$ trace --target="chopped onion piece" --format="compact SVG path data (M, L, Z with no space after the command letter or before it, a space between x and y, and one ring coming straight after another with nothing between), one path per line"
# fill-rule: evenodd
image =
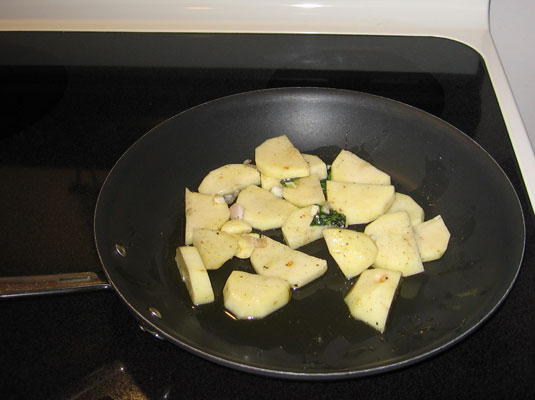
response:
M283 197L282 194L283 188L281 186L277 185L272 187L271 192L278 197L282 198Z
M235 203L229 208L230 214L230 219L243 219L244 209L242 205Z
M330 212L330 206L329 202L326 201L322 206L321 209L321 211L327 214L331 213Z

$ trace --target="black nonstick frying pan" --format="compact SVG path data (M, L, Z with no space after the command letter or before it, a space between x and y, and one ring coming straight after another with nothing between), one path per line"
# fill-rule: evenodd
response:
M451 346L479 327L500 305L511 289L521 265L525 241L525 228L521 206L510 181L495 161L474 141L447 123L427 113L395 101L363 93L340 90L308 88L285 88L244 93L206 103L179 114L154 128L134 144L114 166L102 188L95 213L95 240L107 280L147 330L198 355L227 366L259 374L297 379L331 379L361 376L401 367L422 360ZM425 263L425 273L403 279L389 317L385 333L381 334L350 317L342 298L353 283L345 280L321 240L299 250L328 260L329 270L323 277L294 292L288 305L262 320L235 321L226 314L222 302L222 288L232 269L251 270L248 260L234 259L210 274L216 298L213 304L194 308L174 262L175 248L184 243L184 192L186 187L194 191L207 172L228 163L238 163L254 158L254 149L267 138L286 134L300 151L318 155L329 164L342 148L352 151L391 175L397 191L410 195L424 208L427 219L441 214L452 234L448 250L441 260ZM265 233L281 240L279 231L270 231Z

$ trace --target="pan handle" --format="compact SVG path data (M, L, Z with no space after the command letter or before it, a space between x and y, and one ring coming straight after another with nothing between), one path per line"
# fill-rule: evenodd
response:
M82 291L112 288L103 272L82 272L80 273L74 273L9 277L4 277L0 278L0 298L19 297L34 295L68 293Z

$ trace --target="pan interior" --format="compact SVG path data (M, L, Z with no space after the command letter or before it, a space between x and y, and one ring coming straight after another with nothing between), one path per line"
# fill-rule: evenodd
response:
M375 373L417 361L448 347L472 331L488 318L509 292L521 265L525 236L522 211L517 196L508 179L498 165L479 145L450 125L422 111L394 101L362 93L328 89L287 88L245 93L210 102L180 114L154 128L130 148L116 164L101 191L95 216L95 233L98 250L106 272L113 286L144 324L185 349L225 365L261 374L308 379L345 377ZM252 271L248 260L232 260L210 275L216 298L213 304L193 308L174 263L175 249L184 242L184 191L186 187L194 191L207 172L222 165L254 158L254 148L267 138L286 134L302 152L316 154L329 164L341 149L348 149L390 174L397 191L411 195L424 209L427 219L441 214L452 234L448 251L441 260L425 263L425 273L403 279L383 336L350 317L342 298L354 282L345 281L321 240L300 249L308 254L327 259L330 268L322 278L294 292L288 305L264 319L255 321L235 321L224 313L221 290L227 277L233 269ZM126 248L126 258L116 253L116 243ZM161 319L151 314L150 308L159 310ZM277 230L265 234L282 239Z

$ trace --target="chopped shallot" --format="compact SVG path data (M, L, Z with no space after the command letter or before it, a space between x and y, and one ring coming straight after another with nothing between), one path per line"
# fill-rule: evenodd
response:
M277 185L272 187L271 192L278 197L282 198L283 196L282 194L283 188L280 186Z
M243 218L244 210L243 206L239 204L235 203L229 208L230 214L230 219L241 219Z

